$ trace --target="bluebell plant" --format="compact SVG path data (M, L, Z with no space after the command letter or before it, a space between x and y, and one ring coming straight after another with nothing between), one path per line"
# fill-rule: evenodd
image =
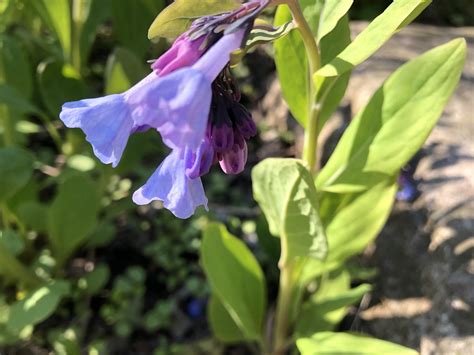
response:
M105 164L118 165L131 134L154 129L160 133L163 143L172 150L145 184L133 194L133 202L142 205L158 200L178 218L189 218L200 205L207 209L208 201L200 178L209 172L212 166L218 163L225 174L237 174L243 171L247 158L247 141L257 133L255 124L249 111L240 102L240 93L229 67L230 54L243 46L257 16L269 4L268 0L250 1L232 12L196 19L188 30L176 39L170 49L152 64L153 71L136 85L124 93L66 103L63 107L60 117L67 127L82 129L96 156Z

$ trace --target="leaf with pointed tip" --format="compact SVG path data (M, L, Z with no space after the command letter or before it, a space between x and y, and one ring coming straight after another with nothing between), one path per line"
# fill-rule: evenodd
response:
M457 39L434 49L407 63L394 72L374 95L366 106L350 124L325 167L321 171L316 180L318 190L340 193L362 191L396 174L422 146L444 109L445 105L457 86L466 59L466 43L464 39Z
M176 0L158 15L150 27L148 33L148 38L153 41L161 37L172 39L175 38L188 29L194 19L205 16L217 14L237 9L240 5L236 0Z
M373 54L398 30L408 24L431 3L431 0L395 0L384 12L368 25L366 29L356 37L354 41L348 46L329 63L323 66L315 75L315 80L318 81L317 76L328 77L339 76L352 69L367 59Z

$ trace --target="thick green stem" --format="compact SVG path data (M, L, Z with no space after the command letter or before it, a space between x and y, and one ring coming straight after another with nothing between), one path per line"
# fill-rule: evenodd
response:
M308 90L309 94L308 113L308 120L306 128L303 155L303 159L307 162L311 169L312 174L316 175L318 129L320 108L315 102L317 91L312 78L314 73L320 68L320 56L318 47L310 27L303 15L301 8L297 0L289 0L283 1L277 0L274 4L285 3L290 7L294 22L299 30L306 49L308 61ZM289 332L292 326L292 311L294 308L294 292L297 281L297 273L294 272L294 261L280 266L280 285L275 320L273 351L273 355L284 355L287 351L289 340Z
M292 302L293 286L293 282L292 278L293 274L293 267L287 265L281 269L278 300L275 319L275 328L273 336L274 347L274 355L283 355L286 351L288 340L288 334L290 319L290 314Z
M313 80L313 75L320 67L320 56L318 46L310 27L303 15L298 1L294 0L289 0L288 5L292 13L294 21L299 30L306 49L309 67L308 78L309 103L308 104L308 118L306 130L303 154L303 158L309 165L313 174L316 174L317 150L318 126L320 107L315 102L317 92Z

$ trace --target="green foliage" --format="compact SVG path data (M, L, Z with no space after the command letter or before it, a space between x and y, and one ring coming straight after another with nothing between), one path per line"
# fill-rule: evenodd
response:
M439 118L445 105L457 86L464 64L466 53L466 45L464 40L458 39L430 51L404 65L393 74L374 95L368 104L351 123L330 159L316 180L317 189L339 193L360 191L368 188L387 178L395 175L421 147Z
M242 241L228 233L224 226L216 224L211 224L205 229L201 250L201 259L204 270L210 283L213 295L218 298L242 333L245 339L262 341L264 314L266 306L266 290L264 276L257 261ZM221 316L221 318L210 318L216 320L229 320L229 317ZM232 328L227 324L223 324L226 329ZM212 328L217 328L220 324L214 324ZM225 337L232 337L227 333Z
M15 147L0 148L0 204L4 203L28 183L33 172L33 160L31 154L23 149Z
M398 30L409 24L418 14L431 3L431 0L396 0L360 34L357 37L353 42L330 62L323 67L317 72L317 76L338 76L352 69L363 62L373 54Z
M302 338L297 340L297 346L302 355L320 355L339 354L343 353L349 355L383 354L392 355L417 355L416 351L396 344L368 337L360 334L346 333L319 332L315 334L310 338Z
M84 244L97 225L97 217L99 206L99 200L97 188L93 181L85 175L73 175L65 180L59 187L58 193L51 206L48 218L48 228L50 241L60 265L81 245Z
M308 67L305 48L299 32L295 30L287 36L275 41L275 61L284 97L293 115L301 125L306 126L309 113L308 108L316 98L310 98ZM306 19L313 30L313 34L319 43L322 63L324 64L330 61L350 43L350 30L346 14L352 1L337 2L330 0L321 0L315 1L305 0L300 3ZM336 109L346 90L349 80L349 75L345 75L333 82L328 82L320 92L323 98L319 97L318 100L322 106L321 110L320 127L324 124ZM275 24L280 25L292 20L291 13L287 5L280 5L275 16Z
M246 340L246 338L236 323L223 304L216 295L212 295L209 301L208 310L208 317L212 331L215 337L221 341L225 343L236 343L241 342Z
M183 32L187 30L191 23L196 18L228 11L238 8L239 4L236 0L177 0L160 13L149 28L148 37L151 40L155 40L161 37L170 38L174 38L178 36Z
M282 249L280 262L281 266L298 258L310 257L323 260L327 253L327 244L325 235L318 211L317 196L312 177L302 161L290 159L267 159L255 167L252 173L254 196L261 207L267 218L272 234L281 238Z
M105 75L106 85L105 92L108 94L117 94L125 91L143 78L146 74L146 72L143 64L137 56L132 52L124 48L118 47L109 58L107 62L107 66Z
M17 302L10 306L8 313L8 319L6 322L6 327L12 331L21 333L24 328L32 326L46 319L54 312L62 298L68 294L70 289L69 282L59 280L49 285L43 286L27 294L22 300Z

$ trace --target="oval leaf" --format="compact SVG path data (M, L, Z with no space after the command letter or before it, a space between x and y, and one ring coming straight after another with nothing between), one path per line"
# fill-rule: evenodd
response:
M188 29L194 19L205 16L217 14L230 11L238 8L241 4L234 0L176 0L158 15L150 27L148 33L148 38L151 40L156 40L161 37L173 39L175 38Z
M31 177L33 170L33 159L29 152L19 148L13 147L0 149L0 204L5 202L9 198L11 197L23 187L27 184Z
M334 354L357 355L371 355L375 354L394 355L414 355L419 354L414 350L410 349L397 344L369 337L361 334L349 333L320 332L315 334L310 338L302 338L297 340L297 346L302 355L325 355Z
M404 65L393 74L374 95L366 106L351 123L341 139L329 161L316 179L317 189L339 193L364 190L397 173L421 147L435 125L449 99L457 85L462 72L466 55L466 43L464 39L457 39L430 51Z
M261 340L263 328L263 323L266 306L266 290L263 272L255 258L243 242L228 233L224 226L217 224L211 224L205 229L201 252L201 259L204 270L209 280L213 294L217 296L233 320L237 325L246 340Z
M302 161L294 159L280 159L270 158L260 163L252 170L252 176L254 197L259 204L268 220L271 233L275 236L280 236L282 247L280 266L296 258L309 256L318 259L324 259L327 253L327 244L323 226L319 216L316 191L312 177Z

